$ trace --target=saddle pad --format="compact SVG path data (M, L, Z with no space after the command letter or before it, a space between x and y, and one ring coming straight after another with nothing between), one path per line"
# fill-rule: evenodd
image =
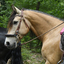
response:
M64 28L63 28L60 33L62 36L63 31L64 33Z

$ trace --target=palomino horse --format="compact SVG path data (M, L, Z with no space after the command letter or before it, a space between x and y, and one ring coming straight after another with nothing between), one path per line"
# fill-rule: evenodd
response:
M10 48L16 48L17 46L18 40L19 42L21 38L22 40L23 36L24 36L28 33L30 29L34 32L36 36L38 36L46 32L52 28L62 23L63 21L56 18L52 16L42 13L36 11L28 10L19 10L17 7L13 6L12 5L13 11L13 13L11 15L8 26L8 32L6 36L5 42L5 46L6 46ZM60 32L61 30L64 26L64 24L63 24L58 27L54 29L40 37L39 38L42 42L43 45L42 46L41 52L43 57L45 60L45 64L57 64L57 62L61 59L62 55L62 51L61 51L59 46L60 40Z
M5 45L4 47L5 35L7 33L7 29L5 28L0 27L0 64L7 64L5 63L10 64L10 63L11 62L11 64L23 64L22 58L21 55L21 49L22 48L18 47L15 49L9 50L11 49L8 49ZM10 56L12 61L11 61L7 61L10 59Z

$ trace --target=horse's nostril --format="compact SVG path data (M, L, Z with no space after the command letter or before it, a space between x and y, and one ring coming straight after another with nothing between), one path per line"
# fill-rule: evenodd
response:
M14 42L14 47L16 45Z
M10 45L10 43L8 42L5 43L8 45Z

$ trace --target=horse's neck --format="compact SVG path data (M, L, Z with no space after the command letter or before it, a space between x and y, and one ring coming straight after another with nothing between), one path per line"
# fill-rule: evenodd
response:
M26 12L28 13L28 17L27 18L31 23L34 29L33 31L36 33L38 34L36 35L40 35L46 32L57 25L58 25L62 22L58 19L48 15L35 12L31 11L28 11L30 12ZM44 37L42 36L39 38L42 39Z

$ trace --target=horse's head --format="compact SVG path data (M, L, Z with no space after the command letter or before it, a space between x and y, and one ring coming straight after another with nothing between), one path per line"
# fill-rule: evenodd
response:
M19 10L17 7L13 6L12 7L14 12L12 14L9 21L8 26L9 30L8 28L8 33L6 34L5 45L6 46L9 48L16 48L17 46L17 44L20 40L21 38L22 40L23 36L27 34L30 28L30 23L24 16L24 12L23 14L24 11L23 10Z

